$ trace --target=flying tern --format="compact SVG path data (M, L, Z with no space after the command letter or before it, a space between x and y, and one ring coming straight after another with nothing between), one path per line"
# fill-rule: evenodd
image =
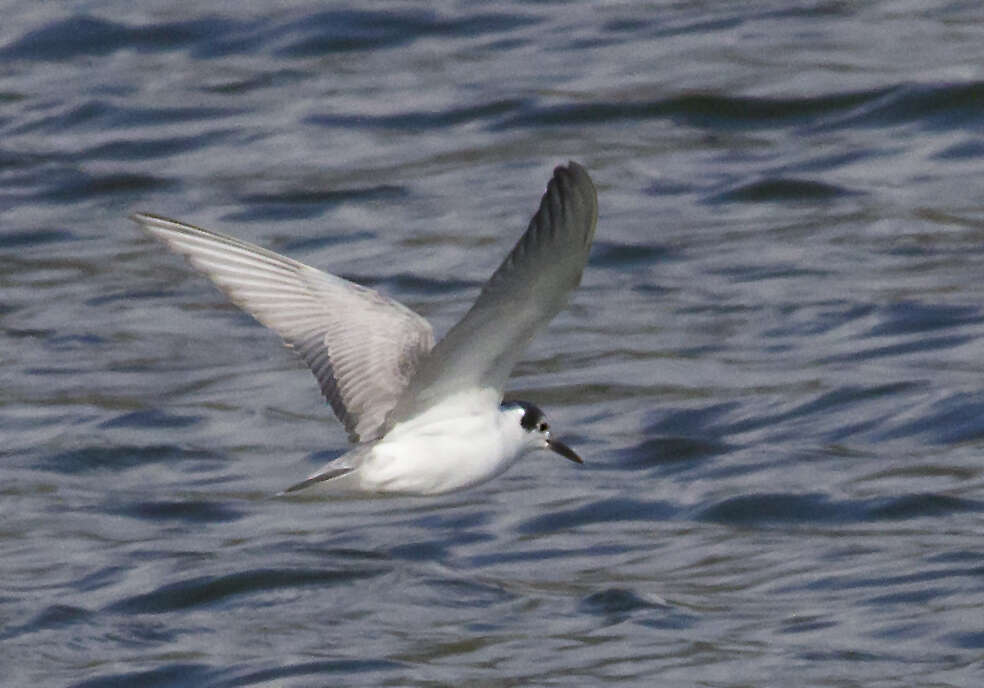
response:
M316 485L343 491L431 495L469 488L501 474L525 454L546 448L578 464L583 461L569 446L554 437L543 411L529 402L503 402L504 387L512 369L531 339L566 305L571 291L580 283L597 223L597 194L591 179L583 166L573 162L555 169L537 210L521 238L483 288L468 313L436 344L431 324L412 310L377 292L247 242L156 215L137 213L131 219L211 279L236 305L279 334L313 371L327 399L355 447L281 494Z

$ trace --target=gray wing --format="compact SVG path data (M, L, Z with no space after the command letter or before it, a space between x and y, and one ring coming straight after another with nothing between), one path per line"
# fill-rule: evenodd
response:
M280 335L286 344L295 350L316 375L322 391L354 442L367 442L380 438L386 417L395 404L423 355L435 345L431 325L416 313L381 294L257 246L221 234L153 215L137 214L131 217L147 232L187 258L192 265L210 278L234 303Z
M586 169L571 161L567 167L557 167L536 212L524 234L484 287L475 303L460 322L456 324L421 363L386 422L391 425L421 412L455 392L476 388L492 389L501 397L507 378L529 342L566 304L570 293L579 283L587 261L597 222L597 197L595 189Z

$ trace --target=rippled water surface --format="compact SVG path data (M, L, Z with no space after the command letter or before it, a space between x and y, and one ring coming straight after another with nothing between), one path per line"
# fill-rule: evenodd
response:
M376 3L359 10L340 3L14 3L6 4L0 37L0 683L12 686L305 686L340 685L980 686L984 677L984 11L976 2L520 3ZM442 333L460 316L526 225L554 164L582 161L599 186L600 220L591 261L570 308L534 343L511 381L511 396L536 401L587 462L581 467L535 455L477 490L435 498L272 498L273 494L346 448L346 438L307 372L272 334L229 305L208 282L137 231L125 216L141 209L238 235L385 292L425 314Z

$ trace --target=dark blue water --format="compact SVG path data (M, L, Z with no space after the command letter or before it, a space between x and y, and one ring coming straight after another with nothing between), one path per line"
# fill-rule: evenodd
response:
M271 9L225 3L12 3L0 25L0 683L11 686L635 685L646 686L980 686L984 675L984 15L978 3L800 2L607 4L547 3L345 5L315 2ZM538 403L587 464L531 457L503 477L469 492L436 498L338 499L270 496L346 448L346 439L307 371L265 330L232 307L202 278L135 230L125 216L137 210L166 214L254 241L385 292L429 317L441 333L455 321L526 225L553 166L569 158L587 165L599 188L600 220L592 259L573 303L534 344L512 378L512 395Z

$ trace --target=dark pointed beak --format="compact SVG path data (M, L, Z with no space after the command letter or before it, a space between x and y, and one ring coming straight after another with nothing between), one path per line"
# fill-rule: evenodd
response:
M559 440L551 439L547 439L547 447L551 450L557 453L563 457L578 464L583 464L583 460L567 445Z

